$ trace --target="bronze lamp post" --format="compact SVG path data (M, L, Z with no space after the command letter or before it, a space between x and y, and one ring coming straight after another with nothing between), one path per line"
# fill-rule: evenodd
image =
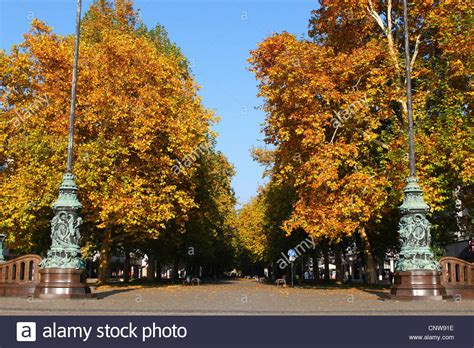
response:
M407 102L410 174L406 181L404 201L400 208L402 216L399 223L399 232L401 243L400 257L395 266L395 283L391 290L391 298L396 299L433 299L438 300L446 298L446 291L441 284L441 275L439 263L435 261L430 247L431 243L430 223L426 217L429 207L423 200L423 193L416 176L412 101L410 56L408 26L408 11L407 0L404 0L404 23Z
M81 257L81 252L79 244L80 236L79 228L82 223L82 218L78 215L82 206L77 197L78 189L75 182L75 177L72 172L74 135L74 125L78 58L81 14L81 0L77 0L76 26L73 71L71 94L69 133L68 138L67 166L60 185L58 199L53 203L54 216L51 223L51 235L52 243L46 258L40 263L40 281L35 290L35 297L48 298L77 298L92 297L90 288L86 285L84 276L85 264Z

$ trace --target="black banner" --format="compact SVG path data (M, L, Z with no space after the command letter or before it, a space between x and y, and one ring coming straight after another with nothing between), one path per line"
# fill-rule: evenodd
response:
M210 347L331 347L387 347L400 348L409 347L432 348L436 347L463 348L474 348L474 317L451 316L447 317L431 316L422 317L394 316L336 317L337 316L298 317L225 316L219 317L202 316L198 317L121 317L100 316L78 317L29 316L25 317L0 317L0 348L23 347L110 347Z

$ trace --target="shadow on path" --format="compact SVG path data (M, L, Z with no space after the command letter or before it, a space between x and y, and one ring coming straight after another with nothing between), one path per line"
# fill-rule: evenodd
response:
M185 287L202 287L220 285L233 285L239 282L239 280L233 279L205 279L200 281L200 285L194 284L184 284L182 281L178 282L166 282L162 283L158 282L141 282L119 283L109 283L103 286L98 286L94 291L97 295L97 299L101 299L118 294L129 292L142 289L157 289L170 287L174 286ZM103 287L107 287L104 290Z
M378 300L385 301L390 300L390 293L382 290L383 289L375 289L365 288L361 288L360 290L370 294L376 295L378 298Z
M131 288L129 289L117 289L101 292L97 291L96 293L97 295L97 299L103 299L110 296L122 293L131 291L136 290L135 288Z

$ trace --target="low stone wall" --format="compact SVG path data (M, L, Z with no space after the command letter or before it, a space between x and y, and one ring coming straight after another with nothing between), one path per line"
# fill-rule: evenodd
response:
M448 256L440 259L440 263L442 268L442 283L449 295L455 296L459 295L466 298L474 298L474 264L458 258Z
M40 256L31 254L29 255L22 256L6 262L0 263L0 296L27 296L34 293L36 286L40 282L39 264L42 260Z

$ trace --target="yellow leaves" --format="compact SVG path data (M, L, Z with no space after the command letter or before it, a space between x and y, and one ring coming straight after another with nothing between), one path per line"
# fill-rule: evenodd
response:
M359 226L378 214L386 199L383 180L369 182L368 175L362 173L350 175L356 165L360 165L359 157L363 154L364 143L376 140L378 136L373 132L368 131L360 137L360 141L350 133L352 126L368 121L371 129L376 129L380 123L367 114L369 105L353 113L349 123L339 130L341 134L334 144L328 144L334 130L328 121L336 111L351 107L361 98L368 101L374 99L356 90L340 94L341 85L356 84L359 78L365 76L373 61L379 58L380 45L372 43L348 55L342 53L337 56L331 51L309 42L298 41L286 33L267 38L252 55L250 60L257 78L261 81L260 93L266 98L267 106L266 132L267 140L277 147L273 164L273 177L281 176L294 181L298 196L292 216L284 224L285 230L289 233L298 227L313 235L336 238L341 234L351 234ZM363 86L370 91L377 86L369 80Z
M302 128L296 128L295 132L298 136L299 135L303 134L305 130Z
M251 199L249 203L245 204L238 214L238 223L237 228L239 240L243 248L249 252L254 261L263 261L264 253L268 243L264 227L265 210L264 203L261 196L258 196Z
M40 20L36 18L33 18L30 24L30 33L37 34L50 34L52 30L50 26L49 28L45 23Z
M177 57L168 55L147 36L133 31L134 14L130 4L120 1L117 10L94 4L82 24L77 92L75 154L74 171L77 176L80 199L84 206L83 216L88 227L103 229L118 226L126 233L133 235L138 231L155 236L173 219L179 224L186 220L190 209L196 206L192 176L200 164L196 163L176 176L171 169L174 162L192 152L205 138L214 136L210 129L215 115L203 107L197 92L197 85L189 76L183 77L183 70ZM31 30L21 45L22 51L14 49L10 55L0 54L0 79L6 92L0 96L0 102L11 111L0 113L1 147L0 160L11 158L15 164L6 177L1 173L0 191L9 193L9 198L0 195L0 220L7 221L0 228L16 226L8 232L23 231L30 235L38 232L47 233L49 221L44 212L50 212L50 206L57 195L60 177L65 165L66 155L68 114L73 46L72 37L57 37L41 22L33 21ZM37 104L34 111L23 127L15 127L9 121L20 110ZM42 193L40 205L43 209L40 217L27 208L28 199ZM43 94L47 96L47 103L36 103Z
M272 180L290 183L297 191L298 198L291 216L284 225L287 232L299 227L311 234L336 238L378 220L382 212L396 209L400 202L402 189L408 168L406 126L406 101L402 52L387 50L387 38L374 29L377 24L367 11L367 2L342 1L324 1L314 13L310 23L310 40L299 40L287 33L271 36L260 43L249 59L259 84L259 95L264 98L266 117L264 128L266 142L275 147L268 172ZM469 130L470 104L472 92L469 88L469 64L472 53L471 24L472 8L460 1L444 2L438 6L432 6L432 0L415 3L411 12L424 21L422 34L415 27L415 35L421 34L417 50L418 56L412 76L414 83L413 100L416 125L416 149L419 176L426 186L426 198L435 211L445 209L452 198L451 189L460 182L469 187L473 177L472 134ZM398 20L391 23L394 32L403 33ZM394 6L392 19L400 17L400 7ZM381 14L382 9L378 4L374 11ZM438 51L435 56L431 50L435 45ZM383 25L386 18L380 18Z

